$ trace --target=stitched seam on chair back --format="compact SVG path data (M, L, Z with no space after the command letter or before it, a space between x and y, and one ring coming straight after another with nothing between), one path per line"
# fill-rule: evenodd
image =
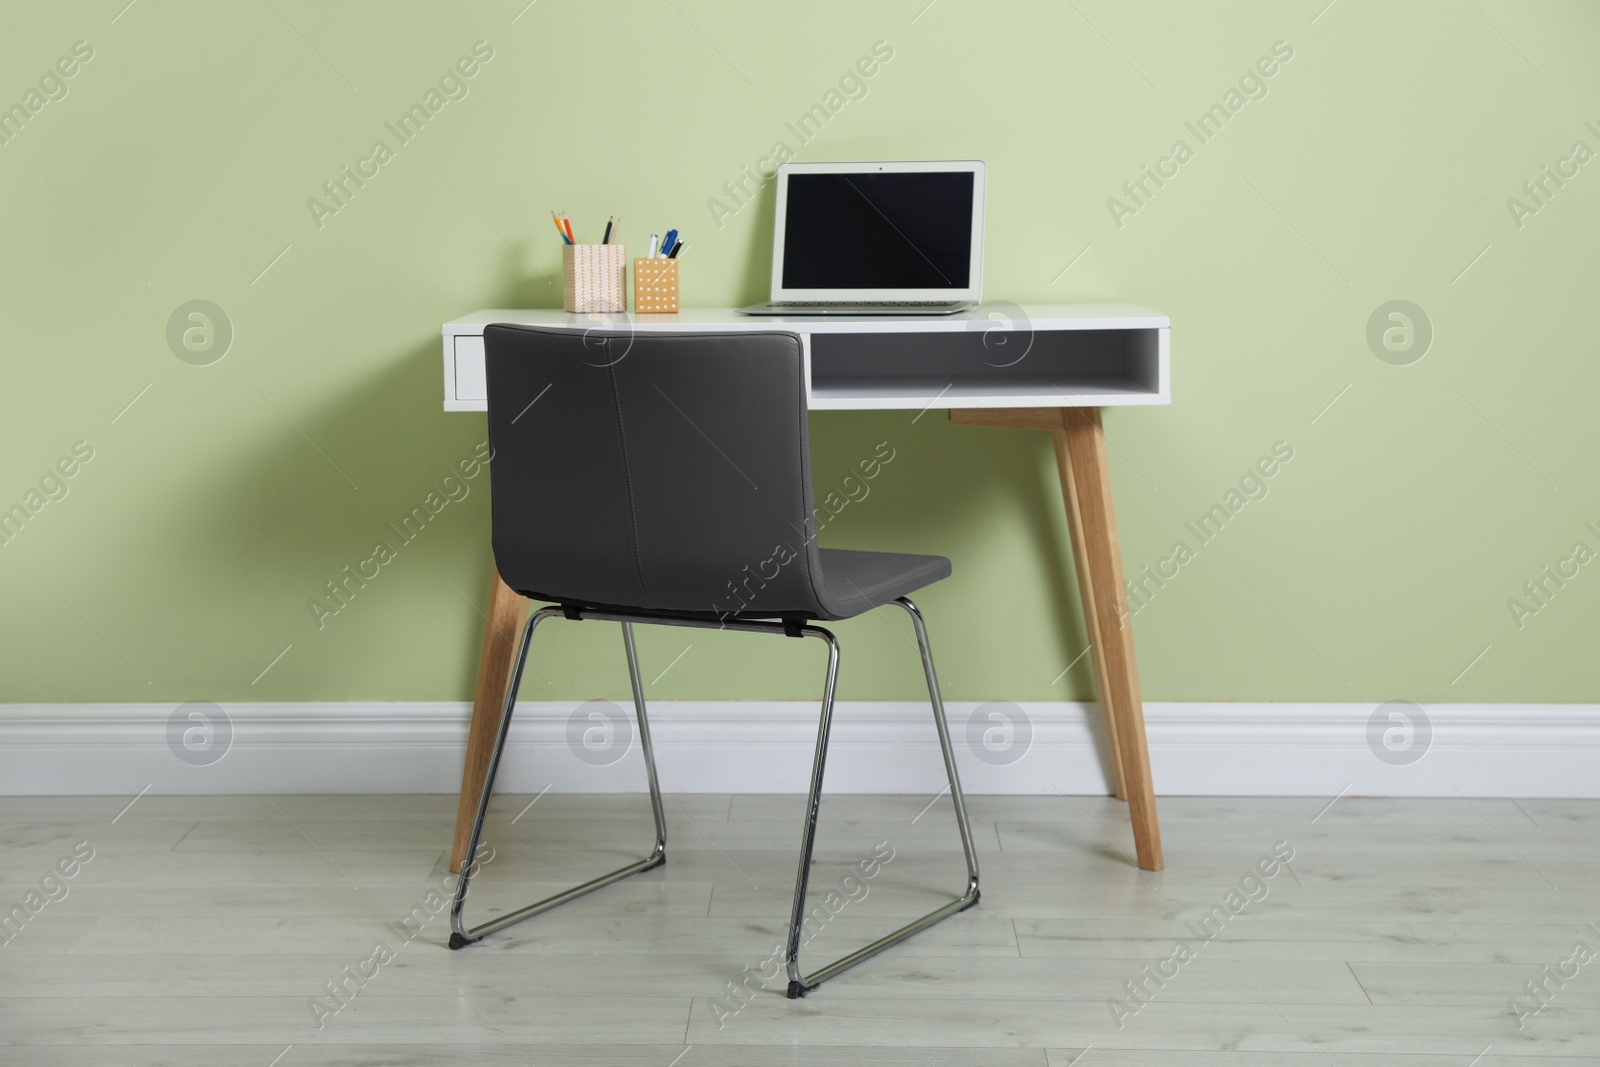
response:
M627 499L629 518L629 534L637 577L645 598L653 601L654 597L649 591L643 568L638 529L638 523L632 474L619 389L616 381L615 364L611 363L605 368L612 394L621 451L624 487Z

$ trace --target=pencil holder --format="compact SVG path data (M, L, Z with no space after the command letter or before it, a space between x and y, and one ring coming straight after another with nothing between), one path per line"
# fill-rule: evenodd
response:
M634 310L636 314L660 313L673 314L679 312L679 276L678 259L658 258L635 258L634 263Z
M621 244L577 244L563 246L563 305L568 313L624 312L626 308L625 267L625 246Z

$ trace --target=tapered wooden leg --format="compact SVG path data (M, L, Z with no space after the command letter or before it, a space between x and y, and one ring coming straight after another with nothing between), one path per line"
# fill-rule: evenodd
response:
M1120 751L1123 789L1129 806L1138 865L1145 870L1159 870L1164 866L1148 756L1146 734L1112 500L1106 447L1099 408L1061 408L1063 428L1057 432L1057 453L1069 519L1076 528L1073 536L1086 609L1096 620L1090 624L1090 639L1100 650L1095 660L1100 699L1114 721L1115 747Z
M516 646L528 602L503 582L497 572L491 569L491 585L468 740L451 857L450 871L459 871L466 851L484 780L487 774Z
M1106 718L1116 795L1128 801L1139 867L1149 870L1161 870L1163 861L1138 681L1110 489L1106 447L1098 408L1013 408L1005 409L949 409L952 424L1051 431L1053 435L1099 698Z
M1105 638L1101 631L1099 614L1096 609L1096 593L1088 565L1088 551L1083 521L1071 478L1071 465L1067 433L1063 427L1051 431L1066 510L1079 591L1094 678L1097 684L1108 743L1113 793L1118 799L1127 800L1122 763L1124 758L1116 716L1111 702L1105 698L1105 679L1107 675L1105 656Z

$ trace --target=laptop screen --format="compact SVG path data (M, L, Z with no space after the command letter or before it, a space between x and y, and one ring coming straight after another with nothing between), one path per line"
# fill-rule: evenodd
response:
M974 176L970 171L863 173L791 173L788 178L781 285L784 289L897 290L967 290L972 259Z

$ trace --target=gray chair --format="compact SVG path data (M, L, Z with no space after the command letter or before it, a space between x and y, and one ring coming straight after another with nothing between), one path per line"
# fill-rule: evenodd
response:
M461 918L473 867L463 867L451 911L453 949L665 861L666 829L632 628L635 622L820 638L829 650L787 947L790 999L979 900L978 868L924 621L907 594L951 574L943 557L819 548L815 540L802 347L797 335L779 332L723 334L559 330L492 324L485 330L494 558L502 579L521 595L553 605L533 612L523 630L466 856L475 856L533 633L548 618L620 622L655 820L656 842L649 856L611 873L469 929ZM968 871L967 890L952 902L807 976L801 972L798 954L839 663L839 641L816 621L844 620L893 602L909 613L916 635Z

